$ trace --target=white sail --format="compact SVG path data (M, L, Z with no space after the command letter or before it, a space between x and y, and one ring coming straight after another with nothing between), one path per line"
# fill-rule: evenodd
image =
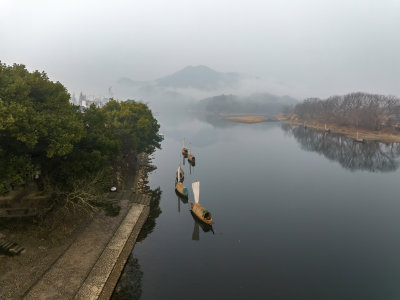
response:
M199 194L200 182L198 181L192 183L192 187L194 196L195 203L199 203Z
M179 165L177 172L178 176L178 181L182 180L181 179L181 175L180 170L181 169Z

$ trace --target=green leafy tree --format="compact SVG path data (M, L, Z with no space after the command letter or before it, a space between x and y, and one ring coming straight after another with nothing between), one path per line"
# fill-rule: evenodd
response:
M0 113L1 117L0 128L0 163L2 171L0 175L0 188L4 189L5 186L23 184L32 179L35 169L40 168L46 159L64 156L72 152L74 143L80 140L84 133L83 123L79 119L75 109L69 102L69 95L62 83L50 81L45 73L36 71L31 73L22 65L7 66L0 63Z
M109 118L110 124L115 130L116 134L118 135L122 142L124 152L135 150L138 152L143 152L152 153L155 149L160 147L158 135L159 125L157 121L153 116L151 111L146 104L141 103L131 100L120 102L112 99L102 108L107 114Z

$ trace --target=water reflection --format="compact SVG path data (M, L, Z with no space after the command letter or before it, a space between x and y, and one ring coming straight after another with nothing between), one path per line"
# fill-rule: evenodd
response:
M176 197L177 195L178 205L178 212L180 212L180 206L181 202L185 204L189 203L188 202L188 199L186 198L181 197L175 190Z
M137 239L137 242L140 242L146 238L148 234L150 234L154 229L156 224L156 220L162 212L159 206L162 192L160 188L161 187L159 187L154 190L149 191L151 192L150 210L149 215L140 232Z
M194 221L194 227L192 235L192 240L199 241L200 239L200 232L199 228L200 228L204 231L202 232L207 232L211 231L214 235L213 227L198 220L196 216L194 215L192 211L190 211L191 214Z
M140 299L142 292L142 283L143 273L137 258L132 255L130 255L124 268L124 270L112 295L110 299L115 300L136 299Z
M190 175L194 175L195 163L193 163L193 164L188 161L190 173Z
M400 147L400 143L384 143L373 141L368 141L364 143L355 143L353 139L339 134L326 134L325 132L314 130L300 126L293 126L286 124L282 124L282 128L287 134L292 135L301 144L301 148L305 150L320 153L330 160L337 161L343 168L351 170L364 170L372 172L392 172L397 170L399 166Z

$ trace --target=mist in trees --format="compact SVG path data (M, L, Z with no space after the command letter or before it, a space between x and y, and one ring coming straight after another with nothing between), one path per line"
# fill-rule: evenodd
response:
M396 97L374 94L370 94L358 92L349 94L342 96L332 96L325 100L317 98L309 98L298 104L290 111L294 113L302 120L307 121L318 121L322 122L333 123L344 126L353 126L373 130L378 130L387 127L398 126L400 123L400 99ZM287 107L285 113L290 113Z

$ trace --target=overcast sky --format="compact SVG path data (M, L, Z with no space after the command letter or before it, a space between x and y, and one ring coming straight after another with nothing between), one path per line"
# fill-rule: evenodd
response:
M138 80L151 80L174 72L188 65L206 65L221 72L238 72L261 77L287 87L287 94L300 97L318 96L323 97L355 91L375 92L400 96L400 0L266 0L262 1L242 0L177 0L109 1L65 0L39 1L0 0L0 60L5 64L18 63L24 64L31 70L35 69L44 70L52 80L62 82L70 91L107 94L107 88L122 76Z

